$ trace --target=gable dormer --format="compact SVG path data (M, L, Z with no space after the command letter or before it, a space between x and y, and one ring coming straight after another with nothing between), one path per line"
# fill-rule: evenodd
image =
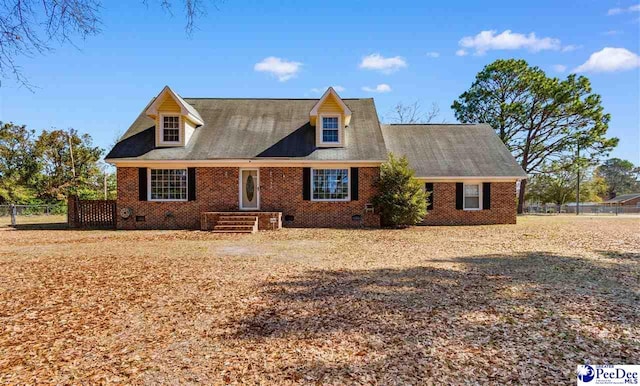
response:
M345 146L345 137L344 132L346 127L348 127L351 119L351 111L342 100L333 88L330 86L310 112L310 124L316 127L316 147L341 147Z
M204 124L202 119L196 109L185 101L169 87L166 85L146 111L145 114L155 120L155 143L156 147L182 147L187 145L196 128Z

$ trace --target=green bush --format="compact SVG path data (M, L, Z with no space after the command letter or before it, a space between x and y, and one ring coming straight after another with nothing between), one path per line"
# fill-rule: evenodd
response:
M423 189L422 184L414 178L415 172L409 167L408 160L404 157L398 159L391 153L387 162L381 165L381 169L380 178L377 184L379 194L374 198L373 202L381 215L382 225L388 227L394 227L414 225L422 220L427 212L427 195Z

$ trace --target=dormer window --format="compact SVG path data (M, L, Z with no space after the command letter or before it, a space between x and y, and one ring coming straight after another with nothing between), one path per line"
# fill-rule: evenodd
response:
M315 127L315 141L317 147L337 148L345 146L346 136L345 131L349 126L352 114L350 109L338 95L331 86L323 95L314 106L310 112L310 125Z
M167 86L165 87L145 111L145 114L155 122L155 145L158 147L186 147L197 128L205 124L195 107L187 102Z
M322 144L329 144L333 143L338 144L340 141L339 136L339 132L340 116L322 116Z
M161 138L163 144L180 143L180 115L162 115L162 129Z

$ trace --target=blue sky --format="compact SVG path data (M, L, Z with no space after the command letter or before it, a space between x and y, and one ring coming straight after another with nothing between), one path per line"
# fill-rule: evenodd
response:
M441 114L438 120L455 121L450 105L455 98L467 89L483 66L499 58L522 58L555 76L563 77L573 70L580 70L591 79L594 91L602 95L604 107L612 116L609 133L621 139L619 147L611 154L640 164L640 7L636 1L542 1L530 2L496 1L489 7L482 2L328 1L308 2L226 1L208 9L207 16L198 20L198 29L189 37L184 33L185 19L177 2L172 16L151 0L147 7L139 0L104 2L102 13L102 33L76 42L78 48L63 45L50 54L19 60L25 74L36 87L33 93L9 79L2 80L0 120L24 124L37 130L72 127L91 134L96 144L107 148L124 132L150 99L167 84L184 97L317 97L320 89L338 85L342 97L374 97L380 115L386 116L395 103L419 101L426 109L434 102L440 106Z

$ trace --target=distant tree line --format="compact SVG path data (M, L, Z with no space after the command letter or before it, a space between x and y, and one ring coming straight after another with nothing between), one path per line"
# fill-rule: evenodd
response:
M91 135L81 134L76 130L45 130L36 136L35 131L24 126L11 123L0 122L0 204L45 204L58 202L73 194L86 199L99 199L104 197L105 177L108 198L115 198L116 192L115 173L108 173L105 165L100 163L105 150L93 145Z
M593 202L597 203L626 193L640 193L640 168L635 166L631 162L617 158L612 158L595 167L588 168L583 171L580 186L580 202ZM529 186L526 196L526 201L533 203L551 203L559 205L577 201L577 173L575 168L552 164L544 172L533 175L529 180Z

